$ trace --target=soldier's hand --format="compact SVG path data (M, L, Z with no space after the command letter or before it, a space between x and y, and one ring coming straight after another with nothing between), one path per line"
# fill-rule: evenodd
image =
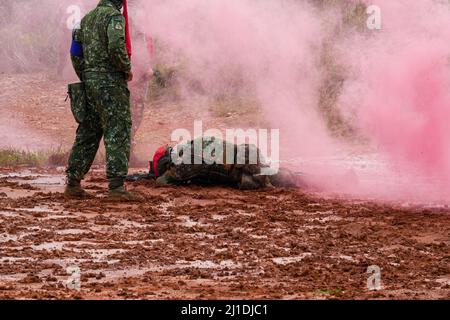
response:
M133 73L131 70L128 74L127 82L131 82L133 79Z

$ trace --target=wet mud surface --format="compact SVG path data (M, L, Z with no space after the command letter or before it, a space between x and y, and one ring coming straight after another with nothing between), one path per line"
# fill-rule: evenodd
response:
M96 170L87 177L85 185L93 197L84 201L67 199L62 194L64 187L63 169L22 169L0 168L0 299L229 299L441 299L450 298L450 210L445 206L410 205L399 203L375 203L291 189L278 189L246 192L220 187L206 188L198 186L156 188L152 181L138 182L128 187L143 196L143 201L120 203L106 199L107 184L102 170ZM380 266L382 290L368 291L368 266Z

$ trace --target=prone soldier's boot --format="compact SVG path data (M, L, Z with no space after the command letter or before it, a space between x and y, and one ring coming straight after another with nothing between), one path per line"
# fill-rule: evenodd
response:
M70 198L80 199L84 199L88 198L92 196L81 187L81 182L77 180L75 180L68 178L65 190L64 195Z
M108 197L113 200L126 201L137 201L142 199L139 195L132 192L127 191L124 185L124 180L120 178L116 178L114 179L110 179L109 186L109 190Z
M247 174L243 173L245 174L242 174L241 180L238 186L239 186L239 189L244 190L255 190L261 187L259 186L261 185L254 180L252 175Z
M267 188L273 188L273 186L270 181L270 180L267 176L263 175L252 175L244 173L241 178L241 180L239 184L239 189L244 190L253 190Z

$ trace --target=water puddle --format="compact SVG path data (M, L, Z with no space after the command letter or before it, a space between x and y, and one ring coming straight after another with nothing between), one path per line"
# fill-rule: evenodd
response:
M16 189L9 188L7 187L4 187L0 188L0 193L2 193L6 194L6 197L4 198L15 199L13 200L18 199L31 196L32 196L39 191L32 190Z
M114 279L129 277L138 277L143 275L148 272L159 272L167 270L182 269L196 268L197 269L216 269L220 270L225 268L232 269L240 268L241 265L230 260L221 261L220 263L216 263L208 260L204 261L200 261L200 260L188 262L189 261L179 260L175 264L165 265L155 265L142 268L131 267L124 270L102 270L106 277L99 281L110 281Z
M14 179L33 178L37 178L43 175L33 173L30 171L23 171L21 172L17 172L4 174L0 174L0 178L9 178Z
M252 213L249 213L243 210L237 210L237 214L242 215L240 216L252 217L256 217L256 214Z
M44 243L37 245L33 245L30 247L34 250L40 251L42 250L51 251L56 250L60 250L67 244L71 242L46 242L48 243Z
M307 257L313 256L312 255L312 253L305 253L303 254L298 256L290 257L285 257L273 258L272 261L276 264L281 265L285 265L293 263L296 263L301 261Z
M60 213L60 211L52 209L46 206L37 206L33 208L21 208L20 211L30 212L37 213Z
M120 253L126 252L128 250L120 249L96 249L92 250L86 249L88 250L84 250L84 252L89 253L93 259L94 262L108 262L108 264L112 264L120 262L121 261L117 259L113 260L108 259L108 257L115 254Z
M322 223L331 222L336 222L344 220L345 219L341 217L336 215L331 215L329 216L317 218L311 218L306 220L309 222L318 222Z
M7 274L9 275L4 274L0 274L0 280L6 282L12 282L16 283L21 280L28 275L24 273L18 273L16 274Z
M41 176L35 179L30 181L30 184L33 185L47 185L45 186L52 185L56 185L58 186L65 185L65 179L67 179L63 176L59 176L51 175L53 176L47 175L49 176Z
M213 214L212 219L218 221L222 221L226 219L228 217L224 215L214 215Z
M148 227L148 225L133 221L127 220L121 220L120 223L121 226L128 228L138 229L142 229Z
M436 279L436 282L441 283L439 284L450 286L450 277L444 277Z
M197 232L195 233L190 233L189 235L195 238L202 239L215 239L218 237L214 235L202 232Z
M38 259L32 258L14 257L4 257L0 258L0 263L6 263L23 262L28 262L35 261Z
M59 230L55 231L56 234L61 235L78 235L90 232L90 230L82 229L65 229L63 230Z
M15 235L5 234L0 234L0 243L12 241L16 241L20 238L19 237Z
M170 211L170 209L174 206L174 202L172 201L168 201L170 202L164 202L160 204L155 208L159 209L162 213L161 217L162 216L170 216L173 214Z
M88 249L78 248L78 246L97 246L98 244L94 242L82 241L52 241L54 242L50 242L42 243L38 245L33 245L30 247L34 250L48 250L46 251L53 250L60 250L64 247L66 246L72 250L76 252L84 252Z
M20 216L20 213L15 212L11 211L0 211L0 217L16 217Z
M260 239L260 240L264 239L268 239L268 236L266 235L250 235L251 238L256 239Z
M206 227L210 224L198 222L193 220L188 216L180 216L179 215L178 220L181 220L181 222L176 224L189 228L195 227L197 226L202 227Z
M188 268L209 269L222 269L226 268L235 269L240 267L240 263L236 263L231 260L226 260L219 262L221 263L217 263L207 260L204 261L198 260L190 262L182 260L181 261L177 261L175 266L178 268Z
M339 259L351 262L357 263L358 261L352 257L351 256L343 255L339 255L337 256L330 256L330 258L335 259Z
M8 178L13 182L22 183L26 183L32 185L65 185L65 175L49 175L37 174L26 171L23 172L4 174L0 174L0 178Z

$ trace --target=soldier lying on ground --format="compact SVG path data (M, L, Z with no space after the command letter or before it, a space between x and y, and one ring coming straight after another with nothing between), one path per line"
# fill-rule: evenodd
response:
M304 187L300 174L292 172L286 169L280 169L276 173L266 164L257 147L251 144L236 145L213 137L203 137L172 147L166 145L159 148L150 163L150 173L146 175L129 175L127 181L134 181L144 179L156 179L158 186L171 185L182 185L191 183L205 185L226 185L245 190L257 189L274 186L285 187ZM216 154L223 161L216 161L212 164L203 154ZM190 153L190 157L183 157L185 150ZM221 146L221 151L216 153L217 146ZM196 150L195 144L202 146ZM177 161L181 159L185 159L181 164Z

